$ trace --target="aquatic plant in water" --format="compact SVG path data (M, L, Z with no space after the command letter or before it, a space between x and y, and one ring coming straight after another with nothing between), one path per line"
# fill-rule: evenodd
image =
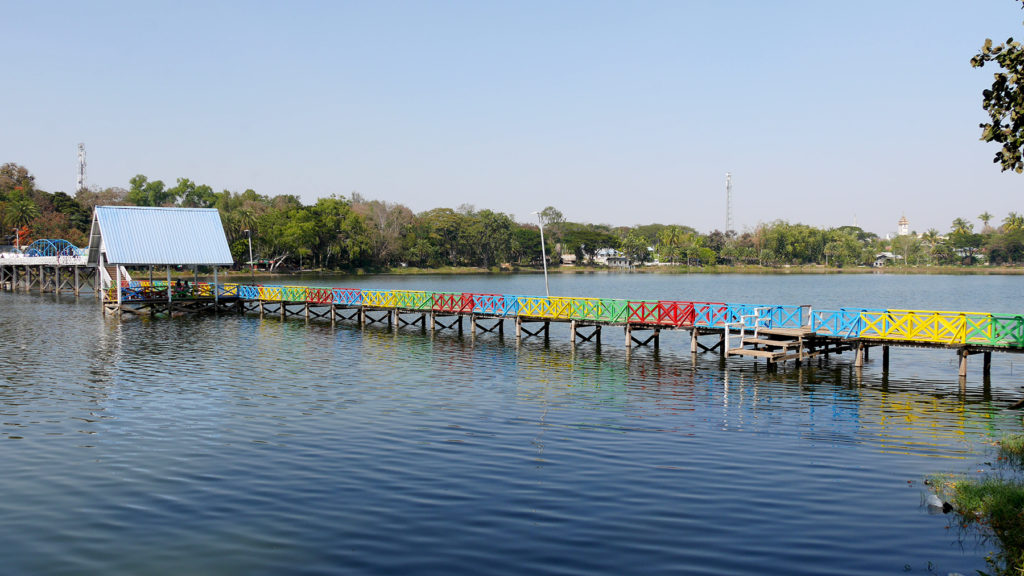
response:
M999 549L987 557L990 566L1000 575L1024 575L1024 482L1021 478L1024 467L1024 435L1016 435L1005 438L998 445L998 459L1005 465L998 471L991 471L976 477L940 476L930 479L930 483L938 496L949 504L962 529L976 529L983 540L995 542Z

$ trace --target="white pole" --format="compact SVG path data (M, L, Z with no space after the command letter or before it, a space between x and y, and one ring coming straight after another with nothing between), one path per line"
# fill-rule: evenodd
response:
M546 259L546 252L542 219L541 218L540 212L535 211L532 213L537 214L541 237L542 261L544 273L546 295L549 299L550 297Z
M247 235L249 251L252 283L255 284L254 276L255 266L253 259L252 243L251 238L251 230L247 229L244 231Z

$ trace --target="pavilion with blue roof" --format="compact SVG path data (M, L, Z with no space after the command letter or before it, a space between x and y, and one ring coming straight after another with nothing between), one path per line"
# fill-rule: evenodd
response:
M196 270L199 266L212 267L215 287L218 267L234 265L218 209L200 208L114 206L97 206L94 211L88 245L88 265L97 267L107 289L104 293L105 302L109 301L112 309L123 311L125 302L150 303L156 299L170 304L174 299L195 301L202 300L204 295L192 289L186 293L172 288L171 269L183 266ZM148 267L151 271L149 281L132 281L125 267ZM164 267L166 271L166 282L152 280L153 267ZM211 289L208 299L216 303L219 297L218 290Z

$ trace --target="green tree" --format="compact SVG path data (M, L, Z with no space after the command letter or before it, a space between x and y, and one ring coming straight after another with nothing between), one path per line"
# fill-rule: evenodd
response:
M7 227L19 227L27 226L40 216L41 213L38 206L30 199L24 197L20 197L7 202L4 210Z
M648 239L639 231L635 229L630 231L622 241L620 248L624 252L630 263L642 264L650 259Z
M1024 230L1024 216L1021 215L1015 212L1010 212L1003 220L1003 227L1004 232L1008 232L1020 230Z
M445 263L451 266L459 265L460 258L464 253L463 247L464 241L464 232L466 216L448 208L437 208L418 215L420 220L432 244L436 249L440 263Z
M983 231L989 229L989 222L993 219L993 215L986 211L978 216L978 219L982 221L983 225Z
M375 200L371 201L365 199L357 194L353 194L352 209L364 218L371 243L372 256L374 263L380 266L388 266L400 259L400 249L406 229L413 221L414 216L410 209L400 204Z
M967 220L959 217L953 220L951 229L954 234L968 234L973 232L974 225Z
M1022 148L1024 148L1024 50L1020 44L1011 37L1005 43L994 45L992 39L986 39L980 52L971 58L971 66L977 68L983 67L990 62L999 68L994 74L991 87L983 90L982 108L988 113L989 121L981 124L982 131L981 140L987 142L995 142L1002 147L995 154L993 162L1000 164L1002 171L1012 170L1018 173L1024 172L1024 161L1022 161Z
M129 204L139 206L151 206L155 207L159 206L172 205L176 202L177 197L168 191L165 185L161 180L149 181L146 176L140 174L131 178L129 182L130 186L127 195L125 199Z
M212 189L206 185L199 185L187 178L177 178L177 185L167 190L167 194L177 199L181 207L194 207L207 208L213 206L216 196Z
M925 232L922 237L922 241L927 248L929 263L933 261L935 250L939 243L940 237L938 230L934 228L931 228Z
M0 201L4 200L12 193L16 191L20 192L24 195L31 194L35 189L35 177L24 167L15 163L5 163L0 168Z
M972 264L978 251L981 247L983 243L983 236L970 232L965 233L955 232L949 236L953 246L961 257L965 260L967 264Z

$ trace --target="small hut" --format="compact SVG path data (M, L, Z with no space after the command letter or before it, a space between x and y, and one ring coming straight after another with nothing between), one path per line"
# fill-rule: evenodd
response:
M190 301L201 304L205 300L217 305L220 295L217 286L217 267L234 265L218 209L120 206L97 206L94 211L89 239L88 265L97 266L104 288L104 309L125 310L125 302L132 302L134 312L142 305L154 311L153 303L165 303L169 310L175 298L171 277L171 268L188 267L195 272L199 266L212 267L214 280L212 289L191 293ZM147 267L151 273L148 282L132 281L125 267ZM152 280L153 268L166 268L166 283Z

